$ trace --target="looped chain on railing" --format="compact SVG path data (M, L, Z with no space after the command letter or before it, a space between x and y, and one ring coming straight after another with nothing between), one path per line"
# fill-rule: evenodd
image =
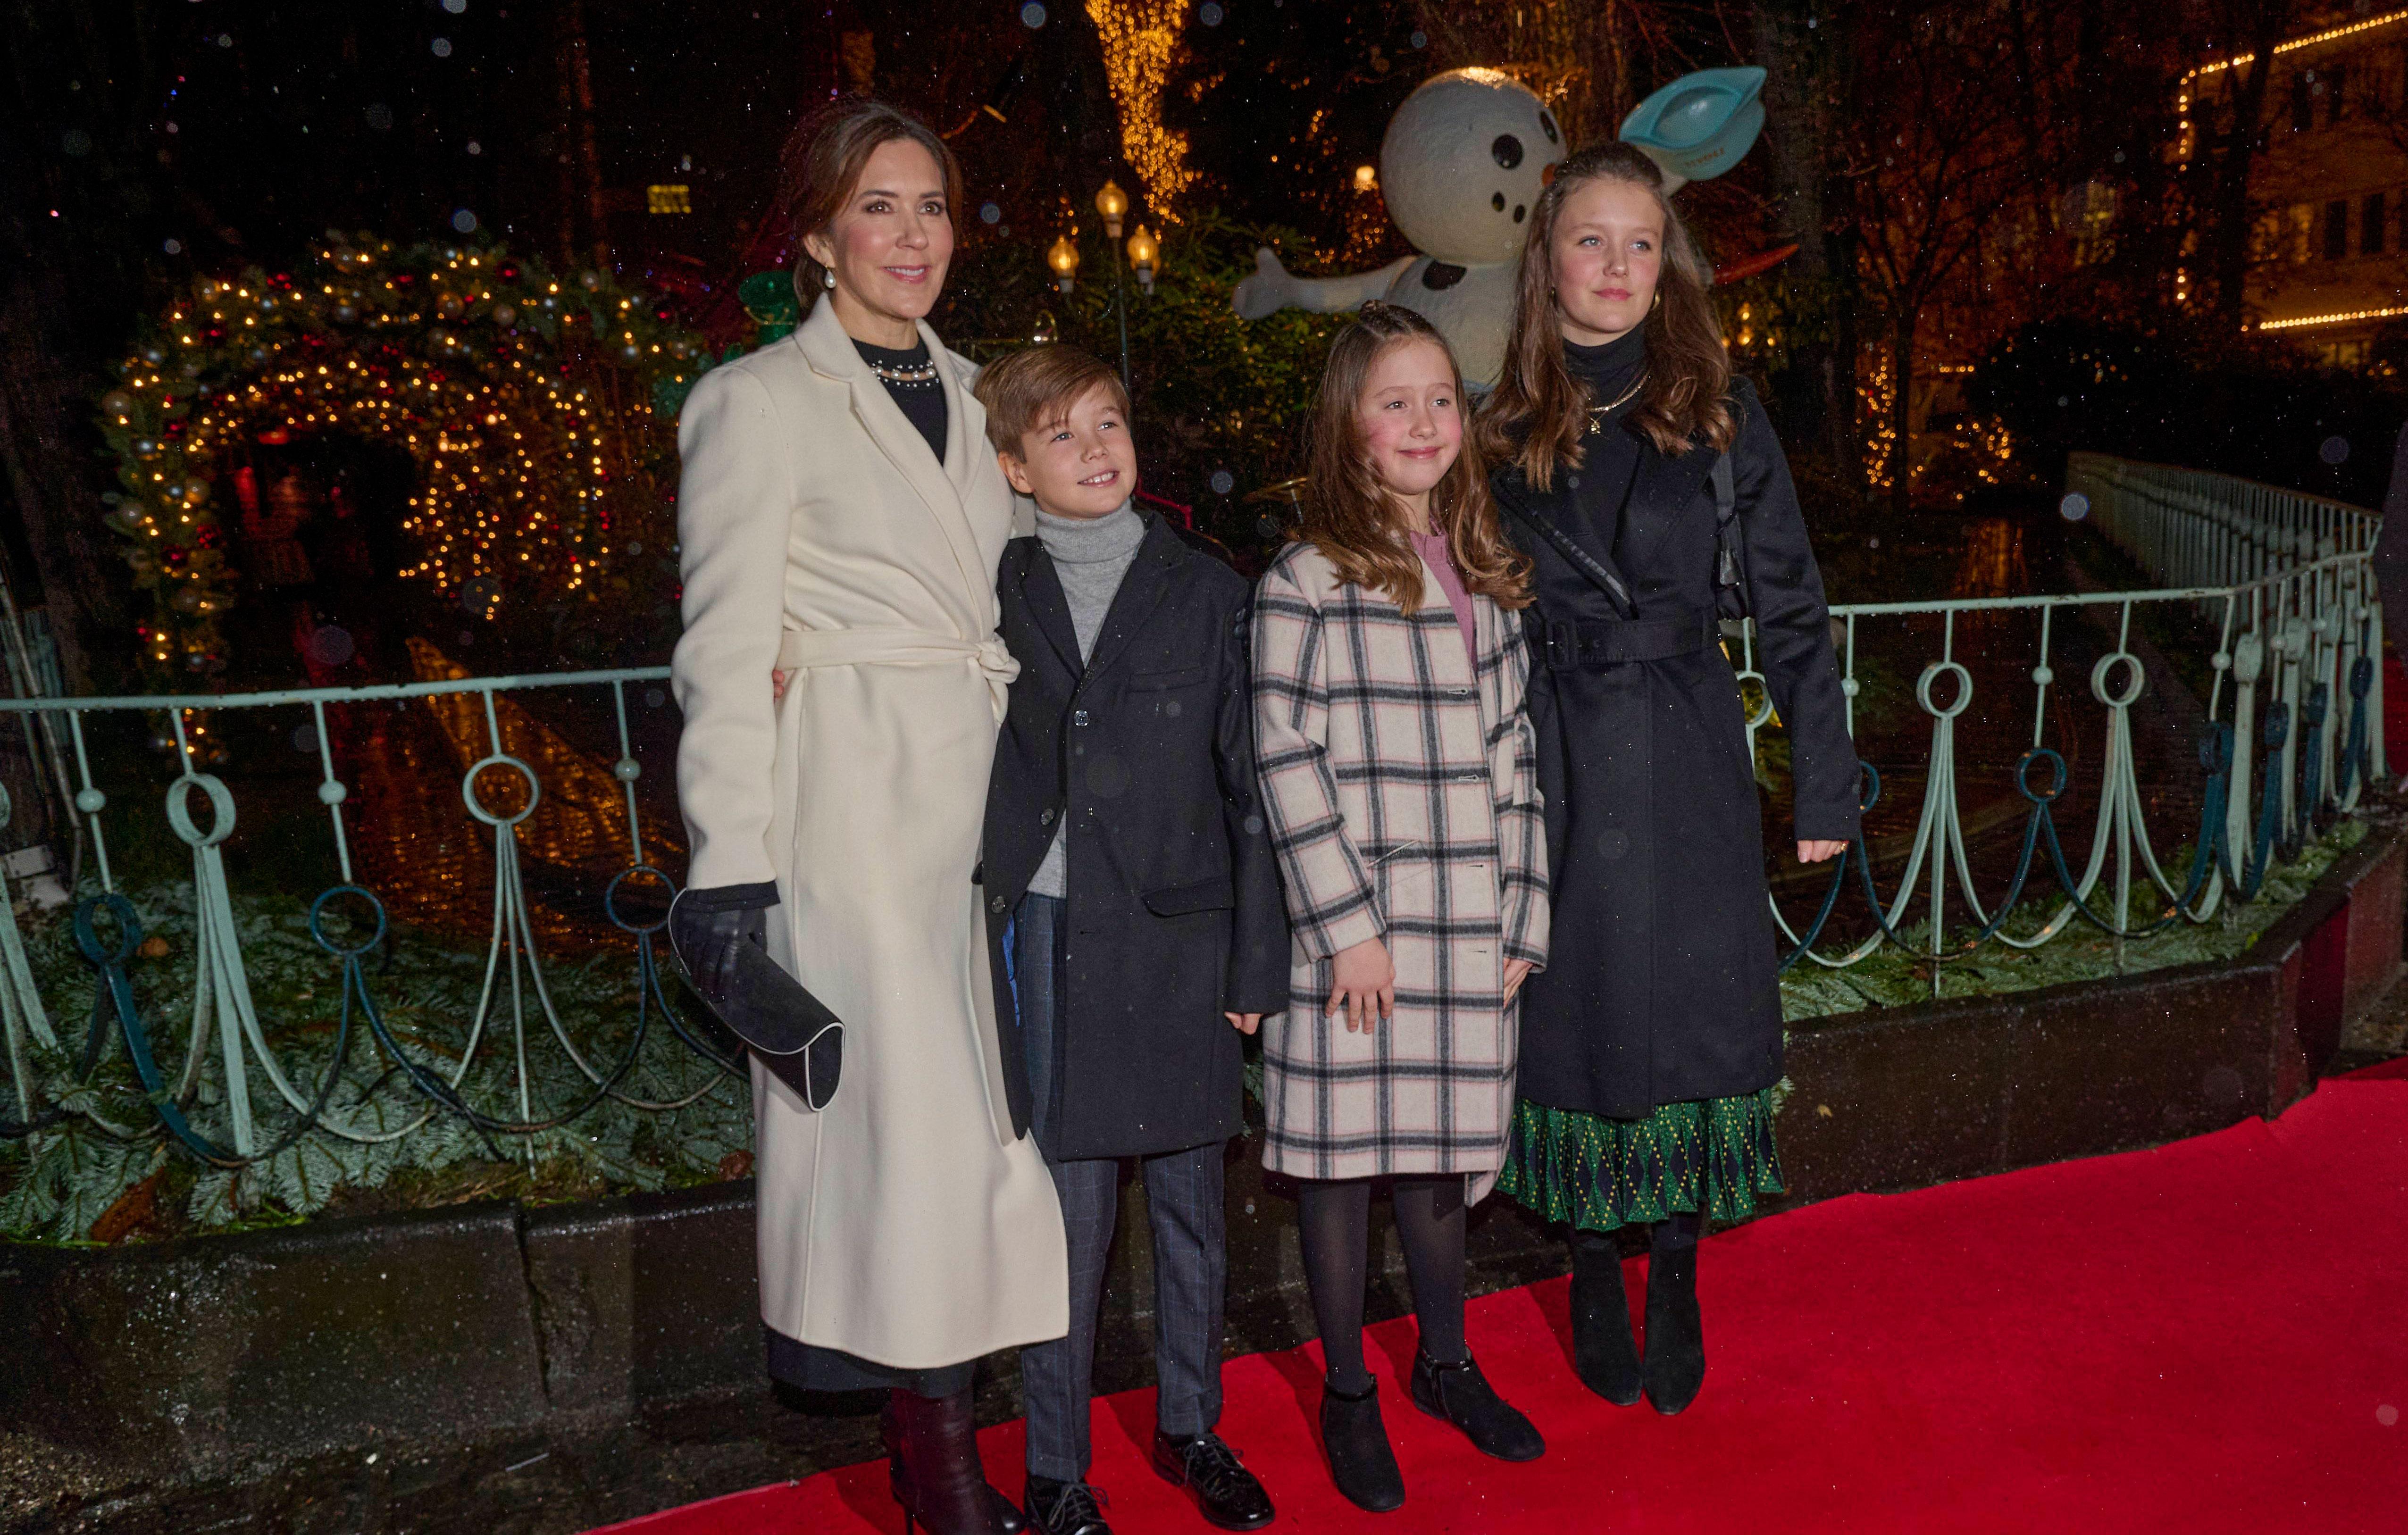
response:
M313 1129L366 1145L406 1137L439 1114L462 1121L502 1160L497 1136L530 1137L577 1122L608 1097L654 1112L682 1108L746 1075L739 1061L687 1026L663 989L656 942L677 887L645 858L624 684L666 679L663 667L620 671L184 699L38 700L15 705L64 713L81 784L74 803L91 833L99 890L72 908L73 940L95 977L93 1016L73 1085L46 1092L36 1080L23 1040L58 1048L10 908L0 898L0 1014L18 1113L0 1132L19 1136L75 1113L107 1135L127 1139L140 1133L94 1113L87 1087L112 1038L119 1039L159 1126L196 1158L214 1168L238 1168L274 1159ZM377 998L366 960L384 943L389 923L383 901L354 878L344 815L350 791L336 774L325 705L450 694L481 699L488 749L464 774L460 792L468 814L494 836L494 912L481 989L455 1058L437 1060L394 1027ZM212 710L306 705L311 711L322 770L318 797L328 812L339 880L308 907L308 933L339 969L332 1049L322 1078L307 1095L295 1086L270 1044L251 991L222 847L236 825L235 796L219 777L195 768L183 713L203 705ZM599 1063L574 1041L547 981L522 868L520 829L543 797L538 772L507 748L494 698L506 688L604 683L610 687L621 751L609 772L623 792L629 863L602 892L603 914L633 941L637 1008L625 1045ZM81 724L87 711L165 709L174 731L180 771L165 792L167 825L193 851L194 954L192 1039L173 1081L158 1058L127 968L143 944L143 926L132 900L116 889L102 823L110 800L93 782ZM356 1095L355 1110L366 1109L394 1077L426 1106L394 1128L368 1127L328 1112L344 1079L356 1026L361 1024L387 1069ZM701 1087L665 1097L637 1096L624 1088L658 1016L710 1071ZM474 1102L469 1077L485 1038L497 1029L501 994L508 990L515 1113L494 1113ZM538 1106L529 1064L530 1003L590 1087L565 1105ZM271 1140L262 1133L250 1080L256 1069L294 1112L293 1123ZM516 772L524 784L523 803L499 809L480 787L481 775ZM227 1123L223 1138L204 1132L191 1117L207 1078ZM626 909L637 883L657 886L662 915L649 919ZM333 919L346 906L359 918L349 936L337 934ZM207 828L196 818L195 793L209 803Z
M1773 904L1773 918L1789 943L1781 962L1845 970L1887 944L1907 947L1907 917L1919 894L1925 909L1921 949L1937 996L1942 966L1995 941L2017 950L2040 948L2077 917L2119 942L2213 918L2226 895L2253 901L2275 862L2295 860L2329 817L2349 811L2367 782L2386 772L2381 740L2380 615L2367 559L2378 521L2358 508L2207 475L2075 453L2068 484L2104 535L2168 587L2149 592L1843 606L1831 610L1842 631L1842 690L1854 729L1860 624L1875 619L1933 614L1942 621L1942 653L1918 675L1914 696L1931 723L1922 809L1894 897L1881 897L1862 836L1843 853L1802 936ZM1959 618L2039 609L2030 750L2015 764L2014 786L2027 806L2015 869L1996 904L1986 908L1974 884L1960 803L1956 729L1971 700L1975 677L1954 654ZM2147 688L2147 669L2131 644L2134 609L2147 604L2192 605L2219 626L2200 757L2204 778L2200 828L2179 889L2161 866L2150 839L2129 712ZM2056 612L2116 605L2113 645L2093 663L2088 682L2107 719L2089 860L2077 877L2063 851L2054 811L2070 777L2063 756L2044 745ZM1875 929L1842 954L1816 952L1854 866ZM2042 851L2062 896L2057 909L2032 932L2007 930ZM1951 935L1948 911L1951 872L1972 925ZM2143 921L2133 913L2136 878L2155 892L2158 912ZM2330 705L2345 680L2349 702L2345 726L2329 730ZM1867 763L1866 810L1878 798L1878 776ZM1754 676L1752 650L1742 651L1742 684ZM1749 716L1751 744L1765 714Z

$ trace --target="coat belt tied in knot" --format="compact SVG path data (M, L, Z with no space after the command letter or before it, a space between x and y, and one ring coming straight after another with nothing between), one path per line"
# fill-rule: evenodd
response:
M859 628L811 631L786 629L781 632L777 666L781 671L794 672L820 667L874 665L929 666L968 663L985 678L997 724L1006 715L1009 684L1018 676L1020 667L999 637L990 636L979 641L914 628Z

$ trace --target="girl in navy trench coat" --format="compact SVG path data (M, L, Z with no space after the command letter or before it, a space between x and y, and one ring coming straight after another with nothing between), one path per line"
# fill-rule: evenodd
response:
M1706 1218L1748 1215L1757 1194L1781 1190L1769 1091L1782 1079L1782 1021L1755 773L1733 671L1717 641L1717 596L1727 587L1756 622L1757 661L1792 747L1799 856L1811 861L1837 854L1857 831L1857 773L1819 576L1780 447L1751 388L1732 377L1706 294L1709 276L1644 155L1617 144L1573 156L1534 208L1507 369L1483 417L1504 526L1535 563L1531 701L1547 815L1554 914L1552 965L1526 992L1514 1144L1500 1187L1573 1231L1575 1363L1592 1390L1624 1405L1644 1394L1665 1413L1684 1409L1701 1384L1704 1358L1696 1292L1697 1241ZM1652 1223L1644 1362L1630 1330L1613 1228Z

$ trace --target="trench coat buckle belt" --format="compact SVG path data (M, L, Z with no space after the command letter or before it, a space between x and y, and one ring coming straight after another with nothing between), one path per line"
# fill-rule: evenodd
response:
M898 627L859 627L826 630L782 629L776 667L787 673L822 667L879 665L906 666L969 665L985 678L997 724L1006 716L1009 685L1019 674L1020 665L998 636L974 640L935 632Z
M1552 670L1587 669L1609 665L1668 659L1696 653L1718 641L1718 628L1713 612L1694 611L1677 618L1571 622L1558 620L1545 624L1543 634L1544 661Z

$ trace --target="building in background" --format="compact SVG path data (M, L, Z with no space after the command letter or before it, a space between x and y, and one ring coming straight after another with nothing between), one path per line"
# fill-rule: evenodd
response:
M2408 9L2344 5L2310 12L2315 23L2279 46L2264 98L2264 141L2250 179L2252 204L2258 211L2247 299L2253 325L2289 337L2326 365L2353 369L2395 364L2378 358L2376 342L2385 330L2408 330ZM2202 77L2232 65L2204 65Z

